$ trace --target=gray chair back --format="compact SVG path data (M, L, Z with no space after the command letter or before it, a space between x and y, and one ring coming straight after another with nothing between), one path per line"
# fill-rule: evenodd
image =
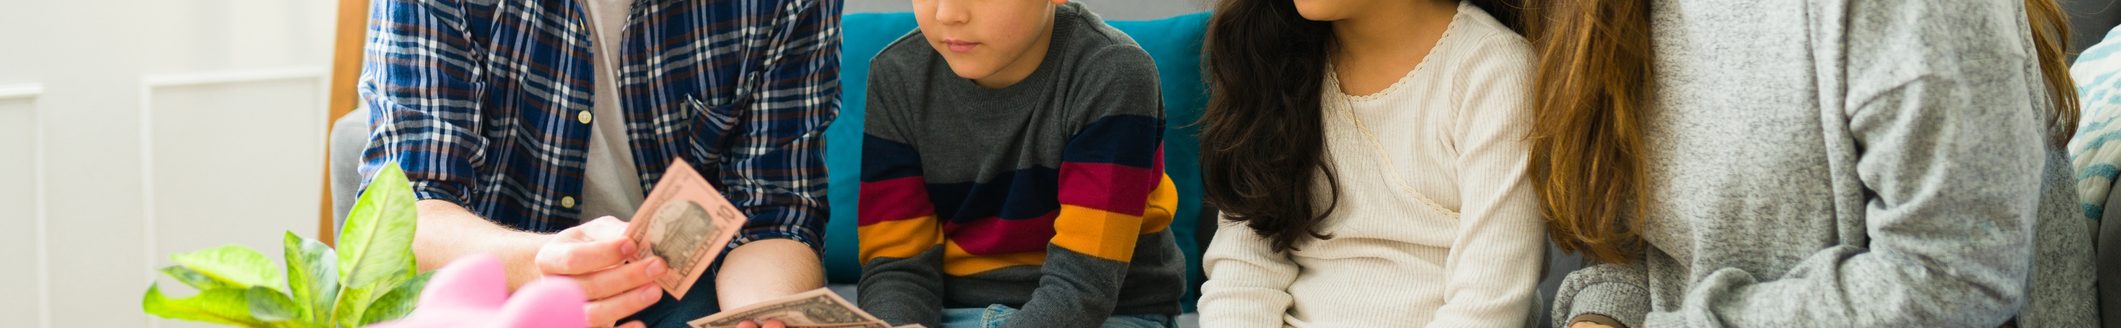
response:
M334 122L330 131L328 155L334 225L333 230L335 234L340 231L365 179L359 172L363 153L367 147L370 130L368 109L362 105Z

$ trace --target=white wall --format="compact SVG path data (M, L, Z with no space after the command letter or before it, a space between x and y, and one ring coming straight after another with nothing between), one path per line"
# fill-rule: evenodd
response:
M277 259L281 230L313 235L316 230L325 126L324 109L335 1L307 0L0 0L0 119L0 227L0 260L8 269L0 271L0 327L189 327L198 325L151 319L139 311L140 297L150 281L175 282L158 278L152 269L166 264L168 254L230 243L249 245ZM182 286L174 288L183 296L192 293Z

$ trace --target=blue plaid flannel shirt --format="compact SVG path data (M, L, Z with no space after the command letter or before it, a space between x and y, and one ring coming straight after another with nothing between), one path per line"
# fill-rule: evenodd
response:
M572 0L380 0L373 2L359 93L372 112L372 133L360 172L369 177L389 162L397 162L412 182L416 198L449 200L503 226L545 233L576 225L580 214L573 199L581 192L590 127L581 116L592 107L591 28L582 7ZM674 158L683 157L750 218L731 247L758 240L787 237L819 249L827 213L822 133L839 109L840 0L639 0L628 16L621 46L618 75L626 129L643 190L650 190Z

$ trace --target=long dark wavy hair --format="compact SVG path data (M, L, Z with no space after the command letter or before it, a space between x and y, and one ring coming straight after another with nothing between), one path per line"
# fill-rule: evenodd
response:
M1301 241L1332 238L1316 225L1338 205L1340 187L1331 167L1324 164L1322 90L1335 38L1330 22L1312 21L1301 17L1291 0L1221 0L1208 27L1204 48L1206 77L1211 94L1208 107L1201 119L1201 160L1205 201L1224 213L1230 220L1242 222L1268 240L1276 252L1293 252ZM1475 4L1515 30L1520 27L1517 3L1505 0L1473 0ZM1322 178L1328 188L1314 189L1313 182Z

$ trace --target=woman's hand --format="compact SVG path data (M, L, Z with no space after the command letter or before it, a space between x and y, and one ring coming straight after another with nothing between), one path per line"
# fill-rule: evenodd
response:
M1584 313L1572 318L1568 328L1625 328L1625 325L1619 324L1618 321L1607 316L1593 313Z

